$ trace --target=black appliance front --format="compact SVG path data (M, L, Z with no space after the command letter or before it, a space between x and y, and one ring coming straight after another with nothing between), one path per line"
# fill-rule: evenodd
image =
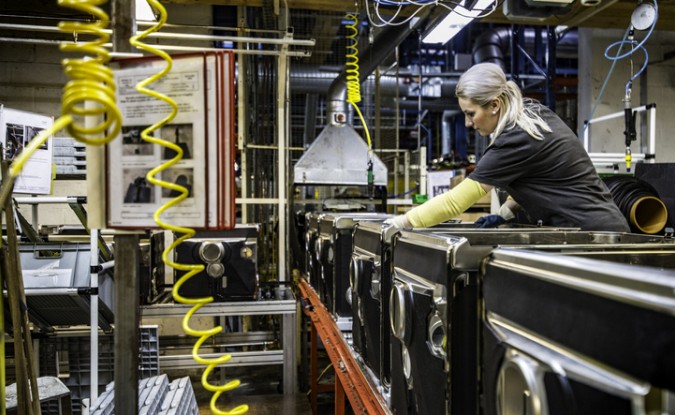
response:
M443 278L446 289L451 295L448 300L446 322L449 334L446 345L450 370L448 379L449 413L476 414L479 410L479 388L464 385L477 385L480 361L478 350L479 341L480 311L478 300L480 289L478 274L481 262L496 246L511 245L525 248L534 246L540 248L560 251L570 249L570 244L578 244L578 250L602 250L615 244L645 247L649 246L655 249L669 249L674 245L660 236L605 232L584 232L572 229L523 228L511 229L464 229L458 227L454 229L442 228L425 229L413 232L404 231L397 237L393 252L394 267L400 267L425 279L439 281ZM430 256L431 246L448 252L445 258L439 258L436 262L446 264L445 276L440 278L442 271L433 268L434 264ZM392 379L395 356L392 348ZM399 265L404 257L409 262L405 265ZM436 389L445 388L446 384L434 386ZM413 250L409 245L418 245Z
M319 293L320 266L318 258L317 245L317 239L319 235L319 218L321 214L320 212L311 212L306 214L306 230L304 236L305 258L305 274L311 286Z
M217 301L250 300L256 299L258 287L257 242L259 231L258 225L240 225L233 229L222 231L206 231L198 232L195 237L185 241L176 248L175 255L175 262L186 264L203 264L206 269L187 280L180 288L180 294L188 298L201 298L211 296ZM183 271L175 271L175 281L179 280L186 273Z
M392 215L373 213L344 213L336 214L328 213L321 216L319 223L319 235L320 257L323 287L323 293L322 300L330 312L339 320L349 321L352 315L351 302L351 296L349 284L349 271L352 254L354 225L363 221L369 221L382 222Z
M653 397L675 391L675 271L662 267L674 262L661 252L628 252L614 256L620 262L612 262L566 255L511 249L496 249L485 264L483 283L485 316L482 345L483 355L482 383L484 410L485 415L531 413L537 407L542 414L617 414L664 413L662 408L654 408ZM640 255L643 264L654 258L655 267L629 264ZM595 253L599 259L613 256L606 253ZM591 252L582 256L594 257Z
M477 360L475 347L477 334L471 334L478 325L475 282L468 273L455 271L451 267L455 245L465 243L465 239L457 237L417 234L413 232L402 232L393 237L393 285L390 296L389 311L392 337L391 346L391 395L392 411L401 414L444 414L452 409L456 413L470 413L476 410L477 393L475 389L477 384L476 371L454 368L453 363L463 361L475 367ZM452 402L455 384L457 400Z
M367 365L373 372L378 381L384 388L388 388L390 384L390 345L391 339L389 327L389 294L392 286L391 265L391 238L397 231L393 226L377 222L359 222L354 228L352 261L350 265L350 284L352 296L353 345L356 351L360 353Z

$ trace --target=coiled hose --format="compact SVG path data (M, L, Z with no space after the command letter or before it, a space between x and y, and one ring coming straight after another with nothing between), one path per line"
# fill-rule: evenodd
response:
M610 176L603 179L609 190L612 195L614 201L628 221L632 231L647 234L656 234L662 231L667 223L668 215L667 209L657 192L650 184L640 179L630 176Z
M348 51L346 55L346 63L347 99L346 101L351 104L358 116L361 122L365 132L368 149L367 178L368 187L371 194L374 184L374 179L372 157L372 142L367 124L357 104L361 101L359 65L358 50L358 42L357 37L359 32L358 27L358 15L354 14L347 14L346 19L351 22L345 26L351 32L346 36L349 41L346 47Z
M169 97L146 87L164 76L172 69L172 59L167 53L142 42L142 39L161 29L167 20L167 11L157 0L146 0L159 14L158 23L130 39L131 44L138 48L158 56L165 60L167 64L161 71L140 82L136 86L137 91L163 101L169 105L171 109L170 114L155 124L143 130L141 136L144 141L174 150L175 156L162 164L150 170L146 176L147 181L155 185L176 191L179 195L157 209L154 215L154 220L161 228L182 235L162 252L162 258L165 263L176 270L186 272L173 287L172 293L174 300L180 303L194 305L183 318L182 326L186 334L198 338L193 347L192 352L193 359L198 363L205 366L201 379L202 386L208 391L213 393L210 403L210 408L213 414L220 415L241 415L248 411L248 405L241 405L230 411L224 411L217 408L217 400L222 394L239 386L240 380L234 380L222 385L211 384L208 379L213 370L231 359L231 355L227 354L216 358L208 359L200 356L199 349L208 339L218 334L223 330L222 325L208 330L201 330L193 329L189 324L192 317L200 308L214 301L213 297L197 298L188 298L181 296L179 292L182 285L195 275L203 271L205 266L198 264L183 264L172 261L171 254L181 243L195 235L194 229L174 225L161 220L161 214L187 198L189 193L188 189L180 185L157 178L163 171L172 167L183 158L183 150L176 144L158 137L153 137L152 132L161 128L175 118L178 111L177 103Z
M76 140L91 145L100 145L108 143L118 135L122 124L122 116L116 104L116 88L112 70L105 65L110 59L110 55L103 45L109 41L109 35L104 32L109 23L109 16L99 6L107 0L59 0L59 6L70 8L93 16L98 20L90 22L61 22L58 27L61 31L95 36L92 41L73 43L69 42L60 44L60 50L64 52L72 52L84 54L83 58L64 59L62 63L65 73L71 80L65 85L62 97L62 116L55 120L52 126L41 131L12 162L0 196L0 202L4 202L11 192L14 182L30 157L54 134L64 129ZM84 126L85 117L97 116L102 121L91 127Z
M65 86L63 91L61 115L51 126L39 132L9 166L8 177L4 177L0 193L0 206L4 206L12 192L15 181L30 158L51 136L64 129L76 140L89 145L100 145L110 142L118 135L122 125L122 117L116 103L116 87L112 71L106 65L110 59L110 55L103 45L109 41L109 36L105 31L109 23L109 16L98 6L105 4L108 0L59 0L58 4L63 7L70 8L95 17L96 21L86 22L78 22L64 21L59 24L59 29L64 32L95 36L93 40L84 42L60 44L60 51L79 53L86 56L79 58L65 59L61 62L65 73L70 80ZM85 117L97 117L101 122L90 127L84 125ZM1 398L4 404L5 380L4 375L0 381ZM0 347L2 354L1 364L4 374L4 337Z

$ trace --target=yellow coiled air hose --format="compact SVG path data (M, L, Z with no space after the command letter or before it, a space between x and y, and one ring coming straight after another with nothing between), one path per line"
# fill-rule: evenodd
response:
M95 17L97 21L87 22L60 22L59 29L64 32L95 37L91 41L73 43L61 43L60 51L80 53L86 57L71 59L64 59L62 63L65 73L71 80L65 85L62 97L62 116L55 120L52 126L43 130L33 138L27 146L19 153L10 166L8 173L8 177L4 177L0 194L0 206L4 206L7 199L11 195L15 181L30 158L51 136L64 129L76 140L91 145L102 145L114 139L119 133L122 123L122 116L116 104L115 92L116 88L112 71L104 65L110 60L109 52L102 46L109 41L109 35L104 32L109 23L109 16L99 6L107 0L59 0L57 4ZM95 116L102 122L90 127L84 127L84 119L90 116ZM0 380L1 398L4 404L5 379L3 375ZM2 354L0 363L4 374L4 337L0 347Z
M348 51L346 58L347 102L351 104L362 123L365 132L368 148L367 179L369 194L372 196L374 181L372 157L372 144L370 134L365 120L357 104L361 101L359 66L358 49L358 42L357 37L359 32L358 27L359 20L357 14L347 14L346 19L351 22L345 26L351 31L347 36L349 42L346 47Z
M161 220L161 214L170 208L178 204L188 197L188 189L177 184L161 180L156 177L160 173L178 163L183 157L183 150L175 143L151 136L152 132L159 129L174 119L178 111L177 103L167 96L147 88L147 86L165 76L172 68L172 60L167 53L144 43L140 41L152 33L160 30L167 20L167 13L164 7L156 0L147 0L151 7L160 13L157 24L131 38L130 41L133 46L159 56L167 62L166 66L159 72L137 84L136 89L140 92L166 102L171 108L170 114L155 124L142 131L141 138L147 142L170 148L175 151L176 156L148 172L146 177L149 183L179 192L179 195L162 206L155 212L154 219L158 226L164 229L182 235L163 251L162 258L165 263L176 270L186 272L173 286L172 295L176 302L194 305L183 318L182 325L186 334L198 338L193 347L192 354L195 361L200 364L206 366L202 374L201 382L204 388L213 394L210 403L212 413L218 415L241 415L248 411L248 405L241 405L230 411L223 411L218 409L216 404L220 395L235 388L240 384L240 380L234 380L222 385L211 384L208 379L213 370L231 359L231 355L227 354L213 359L202 358L199 354L199 348L210 338L218 334L223 330L222 326L215 327L209 330L197 330L192 328L189 323L193 315L203 306L214 301L213 297L197 298L184 298L179 292L182 285L191 278L204 270L204 266L200 264L183 264L173 261L170 254L183 242L195 235L195 229L173 225Z
M62 116L57 119L50 128L42 130L16 158L10 166L9 179L13 183L32 154L46 142L49 137L65 128L75 140L91 145L101 145L109 142L118 135L122 124L122 116L116 104L115 93L116 89L112 70L104 65L110 60L109 52L102 46L109 41L109 35L104 32L109 23L109 16L98 6L105 3L105 0L59 0L59 5L77 10L83 13L92 15L99 20L91 22L61 22L58 27L61 31L83 35L92 35L96 39L86 42L62 43L59 48L65 52L73 52L85 54L83 58L63 59L64 72L71 80L65 85L62 100ZM102 117L101 122L91 127L84 126L84 119L89 116ZM3 186L3 196L5 201L4 187L8 187L11 192L11 186Z

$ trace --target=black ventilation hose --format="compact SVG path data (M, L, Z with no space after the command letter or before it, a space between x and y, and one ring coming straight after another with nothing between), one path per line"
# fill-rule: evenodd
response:
M609 190L612 195L614 201L628 221L633 232L649 234L656 234L662 231L667 223L668 215L667 208L659 196L657 191L648 183L632 176L610 176L603 179Z

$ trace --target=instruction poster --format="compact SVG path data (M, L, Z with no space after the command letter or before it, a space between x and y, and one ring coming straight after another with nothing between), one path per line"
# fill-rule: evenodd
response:
M141 136L142 131L170 114L171 106L158 98L136 92L135 85L158 72L158 67L145 66L118 70L115 74L118 90L117 98L119 107L123 115L122 135L110 143L108 148L109 194L109 223L111 227L156 227L153 217L157 209L179 195L178 190L151 185L146 178L149 171L176 156L177 152L173 149L145 141ZM154 131L151 135L173 143L182 150L182 158L178 163L155 176L163 181L179 185L188 190L188 197L179 204L166 210L160 219L181 226L206 227L206 129L204 120L206 116L203 58L174 60L172 69L167 76L150 85L151 89L171 97L177 104L179 110L175 118L169 123Z
M218 51L173 56L173 67L167 76L149 86L153 90L169 96L178 106L178 115L152 134L153 138L171 142L182 150L182 159L170 168L153 176L166 182L182 186L189 192L186 200L165 210L160 219L175 225L209 229L229 229L235 226L235 206L236 188L234 180L234 61L232 52ZM142 139L142 131L158 121L166 118L170 112L170 106L160 99L137 92L135 88L138 83L159 71L167 64L159 58L132 58L117 62L118 68L115 72L118 90L117 102L123 116L123 127L120 136L107 146L108 180L108 225L112 228L157 228L153 217L158 208L175 198L179 193L174 189L152 185L147 178L148 172L176 156L175 150Z
M4 159L13 160L30 142L35 136L43 130L51 127L53 123L52 117L6 108L0 104L0 142L4 151ZM51 194L52 168L52 136L41 147L36 150L24 166L22 171L15 181L14 193L39 194Z

